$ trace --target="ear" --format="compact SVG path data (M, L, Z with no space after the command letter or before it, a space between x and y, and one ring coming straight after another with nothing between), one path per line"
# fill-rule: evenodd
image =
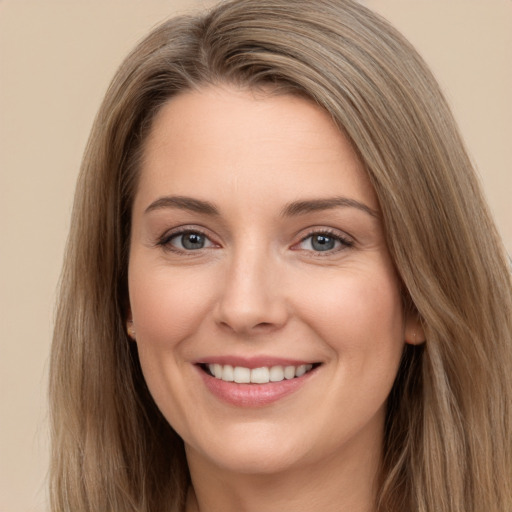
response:
M415 345L419 345L425 342L425 336L423 327L421 319L417 312L409 312L406 314L405 323L404 336L406 344Z
M128 307L128 309L126 317L126 325L127 333L130 338L135 341L136 339L136 332L134 326L132 313L130 307Z

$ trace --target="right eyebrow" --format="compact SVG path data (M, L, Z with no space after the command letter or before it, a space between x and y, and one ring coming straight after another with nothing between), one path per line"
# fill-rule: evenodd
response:
M332 209L340 207L345 208L355 208L366 213L372 217L379 218L379 213L365 204L354 199L338 196L338 197L314 199L310 200L305 200L293 202L285 206L281 214L284 216L296 216L306 214L313 212Z
M200 200L194 198L183 196L163 196L151 203L145 210L145 214L155 210L166 208L182 209L204 214L218 216L219 212L215 205L209 202Z

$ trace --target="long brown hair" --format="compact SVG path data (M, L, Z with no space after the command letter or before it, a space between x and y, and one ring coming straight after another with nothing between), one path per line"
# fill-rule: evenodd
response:
M422 347L407 347L388 404L382 477L376 510L434 512L510 512L512 506L512 286L508 261L455 124L438 85L415 50L388 23L352 0L240 0L222 3L208 13L172 19L159 26L127 57L115 76L94 123L81 168L63 272L52 353L50 387L53 446L51 473L52 511L151 512L183 510L189 478L182 442L155 407L144 383L136 351L125 332L127 304L127 267L131 210L143 144L157 110L175 94L207 84L225 83L306 96L326 110L350 139L366 167L382 208L388 247L403 285L404 307L417 311L427 337Z

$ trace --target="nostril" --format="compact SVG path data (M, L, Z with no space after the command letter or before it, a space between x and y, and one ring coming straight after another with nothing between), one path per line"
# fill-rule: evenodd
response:
M269 322L261 322L256 325L255 328L269 328L273 326L273 324Z

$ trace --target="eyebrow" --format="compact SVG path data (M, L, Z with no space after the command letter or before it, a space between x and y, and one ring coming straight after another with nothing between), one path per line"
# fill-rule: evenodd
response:
M297 216L309 213L343 207L355 208L366 213L372 217L379 218L379 213L365 204L356 200L338 196L330 198L307 200L293 202L284 207L281 213L282 216Z
M219 215L219 211L212 203L205 201L183 196L166 196L158 199L153 202L146 208L145 213L148 213L155 210L166 208L172 208L192 211L198 213L210 215Z
M365 204L353 199L338 196L331 198L317 199L296 201L288 204L281 210L281 216L287 217L298 216L314 212L343 207L355 208L366 213L372 217L379 218L378 212ZM213 203L185 196L164 196L154 201L146 208L145 213L166 208L171 208L192 211L198 213L215 216L220 214L218 209Z

